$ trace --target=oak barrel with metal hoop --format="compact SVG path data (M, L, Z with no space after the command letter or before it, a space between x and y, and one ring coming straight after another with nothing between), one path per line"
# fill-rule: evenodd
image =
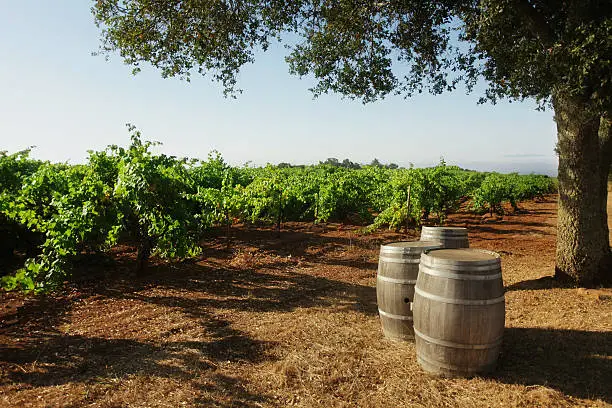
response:
M417 282L415 288L413 311L417 361L428 372L444 376L468 376L493 370L499 355L505 323L505 307L500 256L494 252L477 249L465 249L436 249L427 251L422 254Z
M378 308L384 335L390 339L400 341L412 340L414 336L412 325L412 304L414 297L414 286L416 282L419 269L419 263L422 251L429 249L442 248L438 242L414 241L412 242L395 242L381 245L376 286Z
M437 241L441 243L443 248L469 248L468 233L467 228L459 227L443 227L423 226L420 239L424 241Z

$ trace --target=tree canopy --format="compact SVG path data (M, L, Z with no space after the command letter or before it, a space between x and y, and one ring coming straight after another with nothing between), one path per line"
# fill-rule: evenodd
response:
M454 89L461 82L471 89L479 78L485 78L489 85L483 98L494 101L501 97L532 98L546 104L554 92L586 97L597 111L609 110L612 99L612 2L605 0L486 0L482 1L452 0L439 1L301 0L294 1L148 0L98 0L93 9L96 21L102 27L103 51L117 51L136 71L145 60L160 69L163 75L187 78L194 72L209 74L221 83L229 96L238 92L237 74L242 66L253 61L258 50L266 50L271 41L280 40L287 32L299 39L292 47L287 60L291 72L298 75L313 75L317 81L313 93L336 92L369 102L393 92L409 96L416 92L428 91L435 94Z

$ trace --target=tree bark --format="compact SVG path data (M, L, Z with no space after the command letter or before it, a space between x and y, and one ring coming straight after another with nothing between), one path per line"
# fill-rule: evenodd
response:
M612 153L610 117L597 115L590 110L588 104L578 98L572 98L557 94L553 99L557 127L559 164L558 170L559 190L556 260L556 277L561 280L569 280L577 284L587 286L611 282L612 266L607 215L607 185Z

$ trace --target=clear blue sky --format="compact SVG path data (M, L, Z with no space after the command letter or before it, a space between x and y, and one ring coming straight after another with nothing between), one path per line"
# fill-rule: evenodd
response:
M89 10L92 3L84 0L0 0L0 149L12 152L35 144L34 157L56 161L84 162L88 149L101 149L110 144L128 144L129 138L125 123L133 123L142 131L145 139L163 142L160 150L173 155L204 158L214 148L231 164L278 162L313 163L332 157L364 163L376 158L385 163L427 165L436 163L442 155L448 163L481 169L556 172L556 158L553 150L556 138L552 112L537 112L534 103L503 103L496 105L477 105L478 94L449 93L438 96L422 95L406 100L399 96L366 105L330 94L314 100L308 89L312 82L289 75L283 57L286 51L280 46L261 56L256 63L243 68L239 83L244 92L237 100L223 98L221 86L195 74L190 83L175 79L162 79L158 72L148 68L134 77L118 56L111 56L110 62L90 54L98 48L99 34Z

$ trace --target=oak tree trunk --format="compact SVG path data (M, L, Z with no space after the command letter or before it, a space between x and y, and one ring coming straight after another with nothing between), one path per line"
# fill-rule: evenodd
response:
M589 286L611 281L612 268L607 213L607 185L612 153L610 117L593 114L589 109L588 105L579 99L555 95L553 99L557 127L559 164L558 171L559 191L556 257L556 277L562 280L569 280L581 285Z

